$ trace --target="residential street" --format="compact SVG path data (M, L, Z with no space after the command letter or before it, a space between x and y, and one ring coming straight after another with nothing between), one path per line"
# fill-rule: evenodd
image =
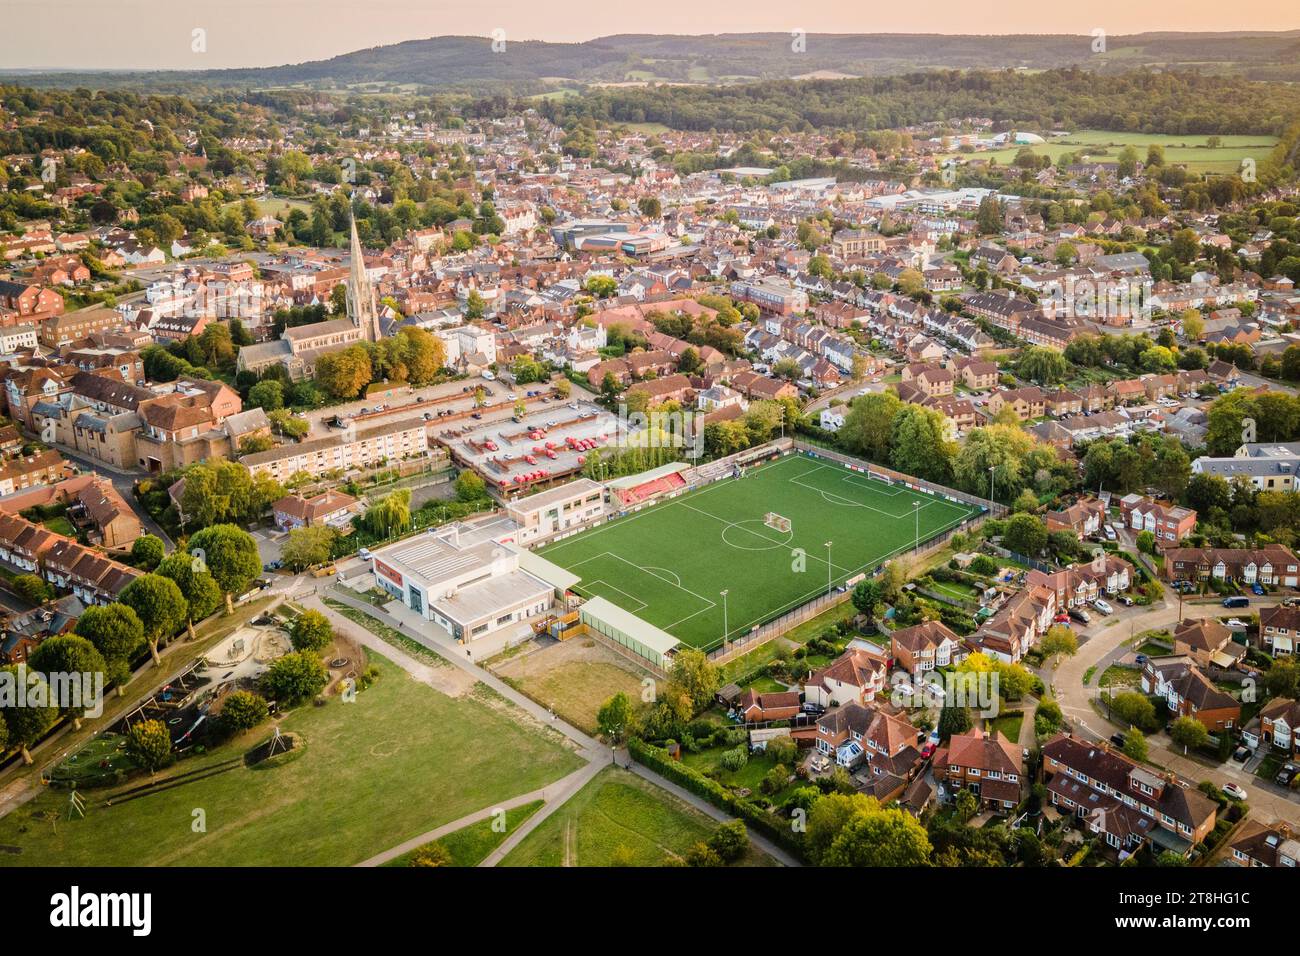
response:
M1126 643L1130 636L1150 630L1170 628L1179 621L1179 601L1167 599L1160 604L1145 608L1127 608L1090 626L1091 635L1081 643L1077 654L1062 660L1053 673L1046 674L1075 735L1094 740L1106 739L1125 728L1105 720L1091 704L1098 691L1100 675L1129 651ZM1218 764L1183 755L1164 733L1149 735L1150 760L1197 783L1206 779L1218 786L1233 782L1247 789L1252 812L1261 820L1282 819L1300 826L1300 801L1295 794L1243 770L1240 765L1230 762ZM1217 599L1182 603L1183 616L1204 616L1224 611ZM1280 597L1252 598L1251 611L1280 603ZM1090 685L1085 686L1082 680L1092 668Z

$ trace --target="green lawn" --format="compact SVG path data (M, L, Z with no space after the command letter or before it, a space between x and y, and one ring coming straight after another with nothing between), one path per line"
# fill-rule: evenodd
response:
M587 596L601 596L694 647L711 648L720 644L724 631L733 638L827 591L828 585L874 569L888 559L961 523L975 513L969 506L887 484L826 460L795 454L756 469L741 479L729 478L542 549L541 555L582 577L575 590ZM783 533L764 523L769 511L791 520L791 530Z
M70 520L65 516L60 515L49 519L43 522L44 526L48 529L58 534L75 539L77 535L77 530Z
M1098 683L1099 687L1136 687L1140 684L1142 668L1119 665L1111 665L1105 669L1101 675Z
M454 700L414 680L384 658L371 652L380 680L350 704L335 698L323 706L302 706L283 718L282 730L300 735L303 744L287 756L251 768L237 762L232 769L106 807L107 791L88 791L85 819L66 821L67 791L49 791L0 819L0 843L21 847L19 855L0 855L0 864L92 866L127 865L351 865L415 835L564 777L582 763L555 732L538 726L497 696L477 692ZM188 759L160 773L161 778L218 766L236 760L269 736L267 726L202 756ZM195 809L204 811L206 832L192 830ZM146 781L136 777L127 790Z
M1025 714L1022 710L1003 714L995 718L991 722L993 729L999 732L1010 741L1014 743L1018 741Z
M1148 145L1160 145L1164 147L1166 163L1185 164L1191 172L1237 172L1244 157L1261 162L1268 157L1277 141L1276 137L1265 135L1235 135L1221 136L1219 146L1207 146L1208 136L1193 135L1129 133L1092 130L1084 130L1028 147L1037 155L1049 155L1054 164L1063 153L1087 153L1092 160L1115 162L1125 146L1132 145L1138 151L1140 159L1145 162ZM1012 163L1022 146L1012 146L983 152L947 154L963 159L995 160L1002 165Z
M682 857L694 843L707 839L718 823L658 787L621 768L607 767L531 833L501 863L505 866L608 866L619 861L637 866L659 866L668 858ZM774 861L752 847L740 865L774 865Z
M544 805L544 801L538 800L504 812L505 825L503 829L494 829L492 817L479 821L447 835L436 841L446 849L450 857L450 867L475 867L504 841L523 823ZM404 867L410 865L410 859L420 850L414 850L397 858L384 865L390 867Z

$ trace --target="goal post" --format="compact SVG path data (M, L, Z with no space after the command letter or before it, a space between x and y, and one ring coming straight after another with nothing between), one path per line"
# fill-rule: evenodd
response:
M763 521L765 525L781 532L786 533L790 532L791 528L791 522L789 518L780 515L774 512L767 512Z

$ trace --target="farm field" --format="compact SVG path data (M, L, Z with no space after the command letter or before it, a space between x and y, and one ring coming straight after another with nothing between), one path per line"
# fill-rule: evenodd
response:
M583 762L555 732L534 723L480 686L474 693L453 699L417 681L373 651L370 656L381 676L350 705L334 697L325 706L299 706L280 722L284 733L298 735L303 743L288 753L251 768L241 758L270 737L270 724L160 771L158 780L193 774L172 786L127 799L125 792L147 784L148 777L135 777L125 788L84 790L85 819L67 819L68 791L51 789L0 819L0 843L17 851L0 854L0 866L47 865L104 866L147 866L352 865L424 831L562 778ZM203 810L203 833L193 830L195 807Z
M1230 173L1239 170L1242 159L1251 158L1260 163L1269 155L1277 141L1274 136L1232 135L1219 136L1220 144L1214 148L1207 145L1208 136L1194 135L1150 134L1084 130L1028 147L1037 155L1049 155L1055 163L1062 154L1087 152L1089 148L1106 151L1092 153L1093 158L1114 160L1125 146L1132 145L1138 151L1140 159L1145 160L1147 147L1152 144L1164 146L1166 163L1186 165L1191 173L1211 172ZM1000 149L971 153L952 152L946 155L964 159L996 160L999 164L1007 164L1013 161L1022 146L1011 146Z
M694 843L705 840L719 824L653 784L621 768L607 767L540 825L503 859L501 866L659 866L669 859L682 857ZM776 862L752 846L737 866L773 866Z
M708 649L736 637L862 573L870 573L888 559L957 526L977 512L974 507L874 479L833 462L804 455L792 455L754 469L741 478L722 480L544 548L538 553L582 578L574 590L588 597L601 596L693 647ZM789 531L778 530L764 521L769 511L790 521Z

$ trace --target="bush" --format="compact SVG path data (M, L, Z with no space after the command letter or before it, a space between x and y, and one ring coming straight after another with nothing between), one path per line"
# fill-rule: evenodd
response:
M719 765L724 769L733 772L743 769L748 764L748 752L746 747L742 745L731 750L726 751L720 756Z
M233 734L243 732L256 726L268 717L269 709L266 700L260 696L249 691L234 691L223 701L220 719L223 728Z

